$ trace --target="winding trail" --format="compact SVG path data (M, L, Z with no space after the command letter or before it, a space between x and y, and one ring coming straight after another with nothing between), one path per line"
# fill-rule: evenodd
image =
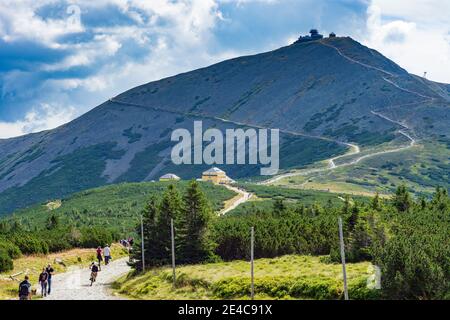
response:
M400 134L406 137L410 142L406 145L401 146L397 148L373 152L356 158L338 165L335 164L336 160L361 153L360 147L354 144L339 142L350 147L350 151L345 154L326 160L328 163L328 167L324 168L309 169L301 170L280 175L272 178L260 183L262 185L269 185L286 178L298 176L307 176L312 174L325 172L357 164L362 161L369 158L386 154L398 152L406 150L415 146L416 141L412 134L409 134L408 131L412 132L412 130L406 123L393 120L379 112L371 111L372 114L403 128L397 131ZM422 103L432 102L437 99L402 87L386 77L387 76L395 78L396 75L380 68L372 66L356 60L347 56L338 48L322 41L318 41L322 45L336 50L339 55L350 62L357 64L369 69L375 70L383 74L382 79L391 85L402 91L413 94L426 100L405 104L405 105L412 105Z
M102 271L98 272L97 282L90 286L90 270L87 268L77 268L64 273L54 275L52 282L52 294L43 299L45 300L121 300L125 299L114 295L111 288L111 284L120 277L126 274L130 271L130 267L127 265L128 257L111 262L108 266L102 266ZM40 288L37 293L40 294Z
M222 216L233 210L241 204L245 203L253 197L253 194L248 192L247 191L237 187L235 187L228 185L224 185L226 188L237 193L238 194L234 199L233 197L233 202L225 208L219 212L219 216Z

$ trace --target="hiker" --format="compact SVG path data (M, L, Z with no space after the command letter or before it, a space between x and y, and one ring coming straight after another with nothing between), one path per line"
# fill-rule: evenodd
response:
M24 279L19 285L19 299L22 300L31 300L31 283L29 282L29 278L27 274Z
M92 262L91 266L90 264L91 275L90 279L91 283L91 287L94 281L95 282L97 277L98 271L99 273L99 268L96 263L97 262Z
M111 251L109 245L107 244L103 250L105 262L105 265L108 265L110 260L112 259L111 255Z
M46 297L47 295L47 290L49 274L47 272L46 267L44 267L41 274L39 276L39 281L41 288L41 297Z
M102 250L100 246L99 246L96 251L97 255L98 265L99 269L101 269L101 262L103 259L102 254Z
M50 264L47 265L46 271L48 275L47 284L48 289L47 294L50 295L51 293L52 276L54 275L54 270Z

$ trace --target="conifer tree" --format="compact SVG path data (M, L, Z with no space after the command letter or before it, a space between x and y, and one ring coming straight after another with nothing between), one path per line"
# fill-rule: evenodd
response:
M196 181L192 181L189 185L184 196L184 205L183 214L178 223L183 225L179 226L181 242L179 246L177 247L179 251L180 261L184 263L198 263L209 259L213 257L213 252L214 246L209 236L209 229L210 223L213 217L213 212L204 194Z
M156 259L161 261L161 263L168 263L171 259L171 219L174 219L176 246L183 246L182 242L184 241L184 233L182 229L183 221L181 222L183 206L182 199L178 191L174 185L169 185L167 189L164 193L162 199L159 209L159 213L156 222L156 234L155 245L158 250Z
M375 196L372 200L371 207L372 209L377 211L381 210L381 202L380 197L378 191Z
M393 198L393 203L398 212L404 212L408 211L411 207L413 203L410 195L405 185L403 185L398 187L395 194Z
M144 242L144 247L145 265L158 265L161 263L160 258L163 254L161 253L162 249L156 245L157 243L157 235L156 220L158 217L159 212L158 205L156 198L152 197L147 204L142 213L143 229L144 239L140 239ZM134 265L137 270L142 270L142 243L136 243L135 247L133 250L133 260L135 261L135 265ZM140 223L136 230L138 234L141 234L141 228Z
M286 208L285 204L284 203L284 199L281 197L276 197L273 206L273 210L275 215L281 215L285 212Z
M47 229L50 230L56 229L59 225L59 218L54 214L53 214L48 218L47 223Z

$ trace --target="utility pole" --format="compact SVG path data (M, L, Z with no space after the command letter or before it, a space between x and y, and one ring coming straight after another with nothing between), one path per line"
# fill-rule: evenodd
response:
M254 300L254 227L251 227L251 299Z
M144 232L143 221L143 217L141 214L140 218L141 226L141 242L142 260L142 271L145 272L145 255L144 248L145 250L144 239Z
M347 284L346 264L345 257L345 252L344 239L343 232L342 219L340 216L338 219L339 227L340 247L342 266L343 272L344 290L344 294L345 300L349 300Z
M174 229L174 223L172 218L171 221L171 241L172 259L173 277L173 288L175 288L176 283L176 279L175 260L175 248Z

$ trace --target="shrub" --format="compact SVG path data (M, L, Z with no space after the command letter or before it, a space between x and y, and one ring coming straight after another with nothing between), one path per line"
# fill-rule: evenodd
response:
M0 272L4 272L9 271L13 269L13 262L11 258L5 250L1 249L0 250Z
M47 243L42 239L35 235L29 233L23 232L16 232L18 233L11 234L9 238L11 242L17 246L23 254L48 254L49 250Z
M103 247L104 245L109 244L113 242L113 236L111 231L97 227L90 228L85 228L81 230L82 235L81 236L81 246L85 248L92 248L100 246Z
M0 251L2 251L6 252L11 259L16 259L20 257L22 253L21 252L19 248L19 247L12 243L7 241L4 239L0 239Z

